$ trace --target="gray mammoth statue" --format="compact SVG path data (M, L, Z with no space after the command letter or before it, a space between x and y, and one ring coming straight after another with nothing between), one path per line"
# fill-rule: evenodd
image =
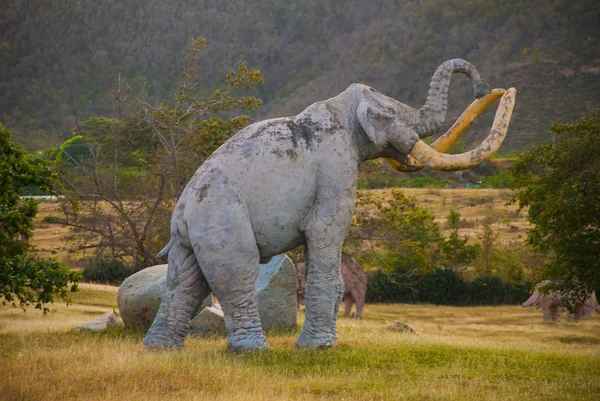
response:
M593 314L593 310L600 314L600 306L597 301L595 292L592 292L587 300L582 304L574 305L574 312L569 312L565 304L565 294L556 290L552 290L545 293L541 291L541 287L552 283L548 279L540 282L534 287L534 291L527 301L521 304L524 307L542 309L544 323L557 322L563 311L566 312L567 321L578 321L582 318L590 318Z
M341 273L343 288L344 314L349 317L354 303L356 306L356 312L352 314L352 317L362 317L365 299L367 283L367 275L357 261L353 257L346 260L342 260L341 269ZM295 264L297 276L297 308L305 304L306 286L306 262L300 262Z
M445 119L448 87L453 73L462 73L471 78L476 98L494 94L469 62L457 59L442 63L433 76L425 105L420 110L414 109L362 84L354 84L336 97L315 103L295 117L278 118L255 123L244 128L222 145L193 175L176 204L172 217L170 241L158 256L168 255L167 285L158 313L143 342L149 348L182 348L191 316L212 290L220 302L225 316L229 348L237 350L253 350L267 347L257 307L255 287L259 263L301 245L305 248L308 261L305 320L297 342L297 347L314 347L331 346L336 338L336 318L341 298L341 249L353 216L357 192L358 165L363 161L386 156L401 168L416 169L422 166L446 170L459 170L478 164L491 156L499 147L506 133L515 98L515 89L504 90L490 134L476 149L462 154L451 155L440 152L441 147L429 147L420 138L434 134ZM451 132L451 139L460 135Z

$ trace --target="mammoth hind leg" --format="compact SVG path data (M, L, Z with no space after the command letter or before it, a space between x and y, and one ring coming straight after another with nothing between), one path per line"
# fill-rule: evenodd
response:
M169 263L166 286L158 313L143 342L148 348L159 349L182 348L192 315L197 311L201 303L211 292L209 285L198 265L193 249L176 243L169 252Z
M200 205L199 210L188 218L189 238L203 272L223 310L228 337L228 347L233 350L254 350L267 348L267 342L262 330L256 295L256 281L258 277L259 253L254 233L246 207L238 197L236 189L224 184L221 188L214 186L208 191L209 198L213 189L218 192L212 197L219 200Z

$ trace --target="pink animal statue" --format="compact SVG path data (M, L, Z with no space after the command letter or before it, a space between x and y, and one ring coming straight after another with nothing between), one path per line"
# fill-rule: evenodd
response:
M538 309L542 308L544 323L557 322L563 311L567 313L567 321L578 321L582 318L590 318L594 310L600 314L600 306L597 301L595 292L592 292L588 299L582 304L575 305L574 312L570 313L566 308L564 303L565 297L561 292L556 290L543 293L540 291L540 287L550 284L550 281L544 280L537 284L533 293L528 300L521 304L524 307L529 307Z
M297 285L297 310L299 310L301 305L305 305L306 285L306 262L299 262L295 264L296 271Z
M350 316L352 308L352 303L356 304L356 312L352 313L352 317L362 318L363 309L364 307L367 284L367 276L360 264L353 258L342 260L342 268L341 272L344 283L344 293L345 315Z
M343 258L341 273L344 284L344 292L343 297L345 309L345 315L354 317L361 318L363 312L367 283L367 278L366 274L358 262L353 258ZM306 292L306 262L300 262L295 264L297 276L297 308L305 304L304 300ZM356 312L351 314L352 304L356 304Z

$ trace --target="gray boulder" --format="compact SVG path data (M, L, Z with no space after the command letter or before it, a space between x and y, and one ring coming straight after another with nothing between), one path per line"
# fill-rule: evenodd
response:
M74 330L77 331L88 330L94 332L100 332L107 329L109 327L117 327L122 326L122 323L117 316L114 310L99 317L82 324L78 325Z
M142 331L147 331L151 325L159 308L166 285L166 280L168 265L164 264L149 267L138 272L130 276L123 282L118 291L117 299L119 310L125 326L138 329Z
M279 255L272 258L270 262L259 266L259 274L256 285L259 308L263 329L287 330L296 328L296 272L292 261L285 255ZM121 316L125 326L145 331L149 329L158 310L166 285L168 265L164 264L146 268L128 277L119 288L117 300ZM209 321L215 321L212 312L203 312L214 303L212 294L204 300L202 305L205 309L194 318L196 327L205 316L210 316Z
M259 270L259 275L256 284L257 298L262 326L264 330L274 329L279 330L290 330L296 328L297 299L296 288L296 270L291 259L284 254L273 257L269 263L260 265Z
M204 308L197 316L192 319L190 326L188 330L188 334L195 337L205 337L226 336L227 333L224 321L224 315L220 305L216 303L216 305Z

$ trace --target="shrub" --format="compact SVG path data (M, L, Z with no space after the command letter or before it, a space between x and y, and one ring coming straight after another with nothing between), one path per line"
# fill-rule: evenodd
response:
M421 282L419 297L422 302L444 305L465 305L467 301L468 290L467 285L460 275L451 269L441 269L437 268L423 275Z
M474 280L468 284L470 304L475 305L495 305L502 304L505 298L506 289L504 283L496 276L489 277L482 277Z
M417 294L415 290L416 282L415 278L409 279L405 276L395 273L388 274L381 271L378 271L367 274L367 286L366 301L378 303L381 302L398 302L409 303L418 301Z
M112 258L106 256L99 253L88 260L85 265L83 271L83 280L87 282L91 282L111 284L120 284L128 277L137 271L133 266L129 265L120 259Z
M446 186L446 182L429 176L423 176L402 180L401 183L401 187L412 188L443 188Z
M482 181L481 186L484 188L498 188L496 189L508 188L513 189L517 187L516 181L514 177L509 170L500 170L499 172L486 177Z
M392 175L388 174L370 174L361 179L358 183L358 189L379 189L395 187L400 187L404 181Z

